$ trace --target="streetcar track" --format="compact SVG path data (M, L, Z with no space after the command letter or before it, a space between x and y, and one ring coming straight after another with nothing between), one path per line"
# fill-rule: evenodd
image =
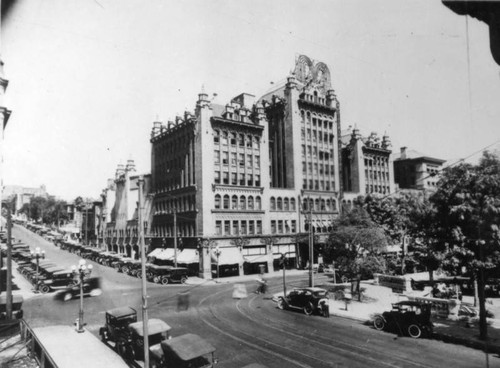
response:
M356 353L351 350L347 350L343 347L331 345L332 343L344 346L351 349L354 347L340 340L332 340L313 333L307 333L307 337L304 334L300 335L282 328L279 326L290 327L286 323L273 320L269 318L261 318L262 314L259 314L259 320L253 317L242 309L243 308L240 304L241 300L236 303L236 309L246 318L250 320L281 332L301 339L305 339L309 337L314 337L318 343L328 348L335 348L344 352L349 352L350 354L357 355L366 359L374 361L379 364L381 363L390 367L400 367L400 365L396 365L378 360L373 358L368 358L360 353ZM413 361L409 361L408 358L400 355L390 354L390 358L396 359L405 363L408 363L414 366L424 368L432 368L432 366ZM366 353L383 355L383 359L387 359L387 352L380 352L374 351L361 345L357 345L355 348ZM252 303L258 296L254 296L249 300L248 305L249 309L252 310ZM262 323L262 319L266 319L267 323Z

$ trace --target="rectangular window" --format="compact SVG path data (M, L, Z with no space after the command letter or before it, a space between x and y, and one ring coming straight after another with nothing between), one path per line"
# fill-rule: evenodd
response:
M214 153L214 162L215 164L219 164L220 162L220 152L219 150L215 150Z
M233 221L232 224L232 233L233 235L237 235L238 233L238 221Z
M226 220L225 222L224 220L224 235L230 235L230 221Z
M246 143L246 147L248 148L252 148L252 138L251 136L247 136Z
M220 135L218 134L220 134L218 130L215 130L214 133L214 142L215 144L219 144L220 139Z
M278 233L281 234L283 233L283 220L279 220L278 223Z
M231 173L231 185L237 185L237 174L235 173Z
M220 184L221 180L221 178L220 171L215 171L214 176L214 183L216 184Z
M247 155L247 167L251 168L252 166L252 157L251 155Z
M253 184L253 178L252 174L247 174L247 186L252 186Z
M302 189L307 189L307 179L303 179L303 185Z
M239 177L240 175L239 183L241 186L245 186L245 174L240 174Z
M228 165L229 161L229 153L226 151L222 153L223 157L222 155L222 162L224 165Z
M236 145L236 137L234 133L231 133L230 138L230 144L232 145Z
M231 165L236 166L237 162L237 154L234 152L232 152L231 155Z
M276 234L276 222L275 220L271 220L271 232L272 234Z
M216 221L215 230L215 234L218 235L222 235L222 221Z
M229 184L229 173L227 172L223 172L223 184Z
M261 185L260 182L260 175L255 175L255 181L254 185L256 186L260 186Z
M249 225L248 230L249 235L254 235L255 233L255 221L251 220L249 220L248 225Z
M242 222L241 220L241 225L240 232L242 235L246 235L247 233L247 221L243 220Z
M254 155L254 165L255 169L260 169L260 156L258 155Z
M256 223L256 233L258 234L262 234L262 222L261 220L257 220Z
M239 156L238 160L240 168L241 167L245 166L244 165L245 159L245 155L244 153L240 153Z
M296 225L296 220L292 220L291 223L291 231L292 233L296 233L297 230Z

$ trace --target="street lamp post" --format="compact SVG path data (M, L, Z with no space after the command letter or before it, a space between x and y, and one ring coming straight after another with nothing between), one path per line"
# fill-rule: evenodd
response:
M41 251L41 250L38 246L37 248L36 246L35 251L31 251L31 258L36 260L36 271L35 290L39 289L38 288L39 280L39 260L40 258L43 259L45 258L45 251Z
M219 281L219 258L221 254L221 251L218 244L215 248L215 253L217 260L217 281Z
M80 333L84 332L84 322L83 299L83 287L84 281L86 277L90 276L92 269L92 264L87 265L85 260L81 259L79 262L78 266L73 265L71 268L74 276L78 278L80 289L80 298L79 317L76 324L76 331Z

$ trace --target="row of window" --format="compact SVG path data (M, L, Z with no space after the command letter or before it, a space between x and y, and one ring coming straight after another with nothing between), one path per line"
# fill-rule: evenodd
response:
M295 233L297 232L296 221L297 220L271 220L271 234L284 234Z
M310 158L322 160L329 160L334 158L334 150L333 148L329 149L317 149L319 148L315 146L307 145L307 148L303 143L301 150L301 154L302 158L306 158L306 147L307 149L307 157Z
M301 131L301 137L303 141L305 140L315 142L323 143L328 143L333 144L334 142L334 134L330 133L323 133L319 131L308 129L302 128Z
M270 200L270 210L273 211L295 211L296 209L296 202L295 198L285 198L277 197L279 198L271 197Z
M260 175L247 174L241 173L231 172L225 171L221 173L220 171L214 171L214 183L217 184L233 185L246 186L255 186L259 187L261 184L260 179Z
M364 163L365 161L365 166L371 166L369 167L376 166L384 168L390 167L389 166L389 159L386 157L368 157L370 158L365 158Z
M334 190L335 186L335 181L323 180L322 180L303 179L303 182L302 189L309 190L314 190L327 191Z
M389 194L390 192L390 188L389 186L381 185L366 185L366 193L372 193Z
M309 198L305 198L302 203L302 209L305 211L311 210L319 212L328 212L337 210L337 201L333 198L328 199L320 198L322 199L317 198L315 199Z
M177 222L177 237L191 237L195 236L195 224L192 222ZM160 226L155 227L153 232L155 236L166 237L174 237L174 228L173 223L172 225Z
M260 169L260 155L256 154L247 154L240 152L232 152L216 150L214 152L214 165L221 165L219 164L237 166L241 168L245 168L245 163L248 168Z
M214 143L217 144L228 145L237 146L243 148L253 148L259 151L260 147L260 137L252 135L225 131L225 130L221 131L215 128L214 133Z
M155 207L157 211L162 211L167 213L180 212L195 211L195 195L188 195L190 196L185 196L178 198L174 198L162 200L155 203Z
M223 221L217 220L215 224L215 235L249 235L262 234L262 220L240 220L242 221L234 220L233 221L227 220Z
M315 113L311 114L311 112L307 111L301 110L301 123L305 125L307 123L308 127L310 124L314 128L319 128L323 127L324 130L328 129L333 132L334 124L332 120L327 120L327 119L326 115L316 115ZM323 118L323 120L321 119L319 118Z
M244 210L261 210L262 206L261 201L261 197L259 196L254 197L250 196L247 197L243 195L239 197L235 195L231 197L228 195L224 195L222 198L220 194L215 194L215 209L221 209Z
M302 171L304 175L330 175L330 174L334 175L335 171L334 170L334 165L322 164L314 163L310 162L306 163L307 162L302 162Z

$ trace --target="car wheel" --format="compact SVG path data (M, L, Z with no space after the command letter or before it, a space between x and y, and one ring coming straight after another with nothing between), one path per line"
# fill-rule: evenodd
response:
M188 278L184 276L185 277L182 277L180 281L182 283L180 284L185 284L186 283Z
M72 298L72 293L68 292L64 294L63 297L63 301L66 301L64 302L71 300Z
M129 268L127 267L122 267L121 270L122 272L128 274L129 270Z
M277 305L280 310L282 310L286 309L286 303L284 299L283 298L279 298L278 300L278 304Z
M161 281L162 285L166 285L170 282L169 281L168 277L164 277L160 279L162 280Z
M413 324L408 327L408 333L410 337L415 338L419 338L422 334L422 332L421 328L417 325L415 324Z
M154 282L158 284L160 283L161 279L159 276L154 276L153 279Z
M373 323L375 329L380 331L384 329L385 327L385 320L380 316L376 316Z
M312 304L310 302L306 304L303 309L304 313L304 314L308 315L308 316L312 314L314 309Z
M46 285L41 285L39 289L41 292L45 294L49 292L50 291L50 287Z
M130 349L127 342L123 340L119 340L116 345L116 350L119 355L123 358L125 359L129 359L130 357Z

